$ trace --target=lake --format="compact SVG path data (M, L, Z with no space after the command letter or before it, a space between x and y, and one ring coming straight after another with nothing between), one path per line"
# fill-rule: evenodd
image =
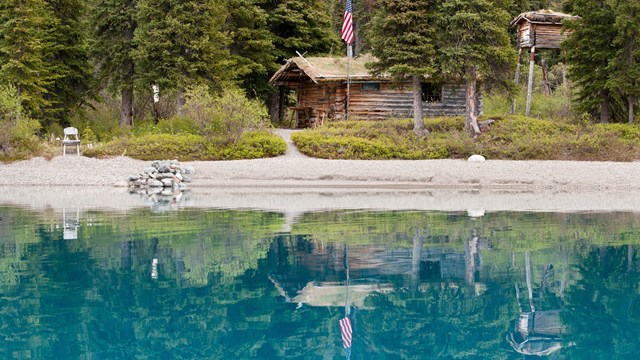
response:
M343 209L287 212L236 208L211 208L191 206L198 198L181 204L151 202L132 196L141 206L120 210L71 206L60 209L0 204L0 357L11 359L331 359L520 359L534 355L560 359L637 359L640 352L640 213L625 211L458 211ZM340 323L348 320L352 335L343 339Z

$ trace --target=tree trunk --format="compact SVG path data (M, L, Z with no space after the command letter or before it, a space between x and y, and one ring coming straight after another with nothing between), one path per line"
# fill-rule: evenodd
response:
M422 103L422 96L421 77L418 75L413 75L412 78L413 105L414 119L414 132L420 135L423 135L429 132L424 128L423 110Z
M516 91L519 91L519 87L517 85L519 85L519 80L521 68L522 58L522 48L519 48L518 55L517 65L514 82L516 84ZM510 113L511 115L515 114L516 110L516 96L514 96L512 100L512 104L511 106Z
M477 137L480 133L477 116L478 111L477 100L477 86L476 69L473 65L466 68L466 108L465 129L469 132L472 137Z
M129 59L124 65L126 69L125 82L125 87L121 89L121 107L120 126L133 126L134 94L133 87L134 65L133 60ZM132 43L134 35L134 26L127 26L124 30L124 35L128 45Z
M541 61L541 65L543 74L544 90L545 95L547 95L547 96L551 94L551 86L548 75L549 69L546 59L542 59Z
M152 94L153 92L152 99L152 108L154 120L154 124L158 124L160 116L159 111L158 105L159 103L160 90L159 86L153 84L152 89Z
M280 122L284 121L286 115L285 111L286 107L286 99L287 93L285 88L281 86L280 86L278 90L278 94L277 101L278 99L277 111L278 121Z
M284 109L282 109L280 105L283 104L283 100L281 97L283 96L281 87L279 87L277 91L270 94L267 100L267 105L270 119L273 124L277 124L282 120L282 116Z
M564 50L562 53L562 79L563 87L566 87L567 85L567 69L566 54Z
M420 266L422 254L422 250L424 238L420 229L416 229L415 234L413 238L412 259L411 284L411 288L413 293L417 293L420 281Z
M133 87L132 86L121 89L121 103L120 126L132 126L133 122L133 112L134 98Z
M469 240L465 242L465 280L468 285L473 285L475 282L475 272L477 265L478 242L479 240L475 229L473 229Z
M185 90L183 87L179 87L176 94L176 115L181 117L184 116L185 95Z
M610 117L610 103L606 91L602 91L603 96L600 111L600 123L604 124L609 123Z
M628 98L628 122L629 124L633 124L634 122L634 110L635 112L634 105L635 99L633 95L629 95Z

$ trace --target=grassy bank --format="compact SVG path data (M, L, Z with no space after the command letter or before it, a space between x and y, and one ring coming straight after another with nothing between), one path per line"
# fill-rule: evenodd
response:
M258 131L243 133L237 142L226 144L221 144L209 141L204 136L193 134L148 134L136 137L116 139L83 151L83 155L98 158L124 155L141 160L149 160L169 158L175 158L182 161L251 159L277 156L286 153L286 143L278 136L266 131Z
M489 159L522 160L580 160L603 161L632 161L640 158L640 127L626 124L578 124L527 118L519 116L494 117L495 122L478 138L472 139L464 129L464 118L435 118L425 120L425 126L430 132L429 136L419 137L412 132L412 120L356 121L329 123L322 127L294 134L292 138L299 150L308 156L331 159L424 159L465 158L473 154L480 154Z

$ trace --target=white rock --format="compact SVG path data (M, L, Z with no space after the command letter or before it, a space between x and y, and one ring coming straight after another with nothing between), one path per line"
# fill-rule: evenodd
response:
M485 161L485 157L480 155L474 154L475 155L471 155L468 159L468 161L473 162L483 162Z
M469 217L474 218L476 218L481 217L485 215L485 210L483 209L467 209L467 213Z

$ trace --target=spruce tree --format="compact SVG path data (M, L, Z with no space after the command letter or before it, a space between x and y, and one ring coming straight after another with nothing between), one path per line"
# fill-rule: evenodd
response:
M265 8L269 0L228 0L229 9L233 9L226 21L224 28L229 34L232 40L230 47L231 54L234 58L237 65L241 86L249 96L266 101L273 90L268 82L271 75L276 72L279 66L276 62L275 47L273 43L274 37L268 26L269 15Z
M132 55L134 32L137 25L136 18L136 0L93 0L91 23L93 29L91 49L91 53L95 63L97 78L106 89L113 93L119 93L121 97L121 110L120 121L121 125L132 125L133 119L134 93L134 60Z
M618 92L623 99L627 104L627 119L628 123L634 123L635 104L640 97L640 30L637 25L640 24L640 3L636 0L613 0L614 9L616 17L614 25L616 36L613 44L616 52L609 64L607 86L611 91Z
M463 80L466 84L467 101L465 126L472 136L477 136L480 132L477 122L478 109L477 102L477 84L478 78L482 80L481 84L487 89L497 86L507 87L511 82L512 70L516 62L516 53L510 42L507 29L511 17L506 9L509 4L508 0L445 0L440 3L438 10L439 37L438 48L438 62L443 76L450 80Z
M221 89L225 83L236 78L238 71L227 47L231 42L229 35L222 30L228 14L225 2L214 0L138 0L138 27L135 32L137 74L138 82L143 88L149 88L153 85L157 85L163 90L177 90L177 112L181 115L185 89L196 84L205 84L214 89Z
M276 47L276 58L281 61L295 56L296 52L314 54L325 54L331 52L337 52L341 47L338 36L331 28L331 18L326 1L322 0L276 0L265 6L270 15L269 20L270 29L274 36L274 43Z
M373 55L377 57L378 61L368 65L374 74L388 73L394 78L400 80L412 80L414 131L419 134L428 132L424 128L421 80L433 76L436 68L435 59L436 50L435 46L437 33L435 26L435 1L391 0L382 0L378 2L379 8L371 23L370 41Z
M64 126L68 125L69 117L73 110L83 104L93 90L92 75L92 70L89 63L88 50L85 27L82 21L85 11L85 3L81 0L47 0L49 16L47 18L47 47L44 51L44 55L51 78L51 83L47 85L47 92L45 96L49 103L44 110L44 116L47 123L58 123Z
M44 53L46 45L46 28L45 23L47 14L45 0L3 0L0 4L0 83L12 84L16 88L25 110L34 117L41 118L42 109L49 104L45 97L50 80L48 66L44 60Z
M610 61L615 58L618 51L615 46L617 36L615 26L616 18L614 10L607 0L572 0L570 4L574 15L579 15L580 19L565 22L565 25L570 32L570 36L563 42L563 48L566 52L569 69L569 77L573 80L575 96L574 100L577 110L595 116L599 115L600 122L605 123L609 122L612 116L612 105L619 100L619 96L610 90L607 84L609 80Z

